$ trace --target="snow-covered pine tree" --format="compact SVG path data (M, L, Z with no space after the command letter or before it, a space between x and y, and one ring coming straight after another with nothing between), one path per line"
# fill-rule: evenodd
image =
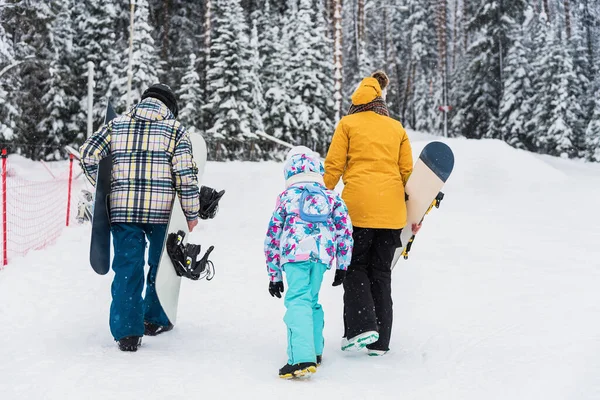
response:
M387 55L381 68L384 68L390 79L388 87L386 100L390 114L392 118L400 119L403 123L407 123L405 117L408 99L410 92L406 90L407 84L412 85L409 78L412 67L406 60L410 60L410 42L409 37L410 33L406 26L406 22L410 15L410 11L405 7L400 7L392 1L388 1L385 16L387 26L384 30L384 34L388 43L383 47L387 47Z
M347 39L343 41L342 46L343 53L341 58L344 60L343 67L342 110L342 116L345 115L350 103L350 96L355 89L360 79L359 72L357 68L358 64L358 39L356 27L356 6L355 1L344 2L342 10L342 36Z
M465 70L461 72L463 76L459 81L462 87L458 88L458 92L465 95L453 96L457 102L456 114L452 121L454 130L469 138L498 137L497 121L503 81L502 61L511 45L509 34L514 23L521 24L524 18L525 0L495 0L482 3L469 24L469 30L472 34L472 42L468 49L466 59L468 63Z
M600 162L600 97L596 97L595 104L592 116L586 130L585 135L585 144L587 152L587 159L591 161Z
M71 117L79 112L80 89L74 84L73 78L77 69L77 61L74 54L73 6L72 1L68 0L52 1L51 6L55 16L51 25L50 47L53 51L52 58L48 60L49 68L49 78L46 84L49 90L43 95L42 100L48 112L47 117L40 122L40 128L48 133L55 146L55 150L52 156L56 159L61 159L63 155L60 150L65 145L76 145L85 139L85 120L76 123L72 123Z
M16 108L11 96L9 96L9 88L18 86L18 75L12 70L17 67L10 67L16 62L14 53L12 37L6 31L2 23L0 25L0 71L4 72L0 77L2 80L2 85L0 85L0 140L5 141L11 140L16 132L14 131L16 124L15 117L19 116L19 112ZM0 8L0 21L6 21L5 8Z
M14 118L15 125L14 129L13 142L14 149L29 158L36 159L44 158L48 150L45 146L53 144L47 132L39 127L39 122L47 117L48 113L41 98L48 90L47 83L50 75L46 62L52 58L52 50L50 46L51 29L54 16L49 3L30 0L21 1L10 1L3 10L3 26L12 39L15 58L19 60L31 59L31 62L24 62L10 71L11 76L20 77L11 81L15 86L9 88L10 107L14 107L20 113Z
M334 99L335 103L334 107L335 113L335 121L337 122L342 117L343 79L343 40L342 17L342 0L332 0L330 6L332 14L331 16L332 36L334 47Z
M531 116L531 103L527 101L533 96L533 92L529 69L529 57L530 51L527 47L525 32L528 26L515 26L513 33L513 43L504 62L504 78L502 96L498 118L500 137L512 146L521 149L532 149L533 145L527 133L526 123Z
M153 29L150 24L148 0L136 0L134 16L135 20L133 42L132 79L130 99L132 105L138 102L145 90L151 85L159 82L159 77L162 73L162 65L154 39L152 35ZM126 73L120 82L124 90L119 102L116 106L123 109L127 102L127 77ZM126 60L128 59L128 49L125 50L121 57Z
M214 0L213 4L214 24L211 34L211 46L207 72L207 103L204 107L207 118L205 122L208 128L207 133L209 138L213 143L216 159L233 158L241 156L244 149L244 142L248 139L255 139L251 121L254 115L255 105L252 98L253 88L257 81L258 77L252 75L252 68L251 64L252 55L249 44L248 27L239 0Z
M191 132L197 131L202 127L201 114L202 103L203 98L200 78L197 72L197 58L193 53L189 55L188 69L182 78L181 86L178 91L178 103L180 110L178 118L187 129Z
M252 107L251 111L250 128L252 132L265 133L265 127L262 119L266 106L260 73L262 69L262 64L259 49L259 40L256 20L253 20L250 38L250 47L251 53L250 68L251 66L250 75L254 81L251 87L251 100ZM255 160L259 157L262 157L263 150L253 141L249 156L250 160Z
M573 65L573 77L569 80L568 87L569 96L571 103L569 106L572 112L573 119L565 122L574 130L574 148L579 152L581 157L585 157L586 149L585 131L589 122L589 118L594 108L594 93L589 90L593 87L590 83L591 75L584 43L580 30L576 27L571 27L571 35L563 40L563 44L566 48L567 54L571 60Z
M535 151L547 154L563 156L573 156L576 152L573 145L575 136L572 126L567 123L575 118L569 103L573 100L569 93L568 84L573 81L575 76L571 59L557 33L555 28L549 25L545 43L536 61L532 65L533 70L535 95L531 100L534 104L532 116L526 126L533 132L532 140Z
M280 16L278 12L274 12L270 5L270 0L266 0L263 9L255 17L257 27L259 44L258 48L260 56L261 67L259 77L263 90L265 103L262 118L266 133L290 143L297 143L293 135L297 125L292 112L293 103L290 94L290 83L286 78L286 73L289 68L291 53L289 46L289 22L288 15ZM280 145L270 144L271 151L276 155L280 149Z
M435 13L430 0L411 0L409 4L410 16L406 22L409 33L410 62L409 66L411 87L410 91L411 95L408 101L409 117L407 121L410 126L418 130L429 131L439 131L439 112L436 107L442 105L441 97L443 89L441 84L440 73L437 62L438 58L436 32L433 28L435 24Z
M121 17L121 8L116 4L117 0L106 0L100 3L94 0L79 0L74 2L73 12L75 21L73 26L74 30L74 55L77 65L74 74L75 86L77 87L80 107L78 112L72 116L72 123L80 127L83 132L87 118L87 99L88 61L92 61L94 65L94 100L93 105L94 127L100 126L104 118L107 99L116 100L125 92L126 86L121 87L120 82L126 77L127 65L127 59L124 55L127 44L120 32L116 29L118 21Z
M327 29L322 16L322 10L315 10L311 0L300 0L298 10L291 9L292 17L290 24L290 47L292 54L289 72L287 76L294 101L293 114L298 126L294 136L299 138L299 142L322 154L326 153L334 127L335 112L333 94L334 90L333 71L333 56L331 39L327 37Z
M160 81L170 86L177 91L181 84L183 76L189 72L189 54L197 54L196 65L200 74L203 64L204 56L201 50L203 46L202 42L203 26L202 26L204 6L207 2L188 0L153 0L150 4L153 18L152 23L154 29L155 45L160 48L159 54L163 66Z

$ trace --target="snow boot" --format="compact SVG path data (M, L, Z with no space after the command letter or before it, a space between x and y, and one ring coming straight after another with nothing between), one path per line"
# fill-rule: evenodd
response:
M382 356L388 353L388 351L382 350L371 349L367 349L367 354L370 356L375 356L373 357Z
M317 371L317 364L313 362L302 362L304 363L293 364L295 365L287 364L279 370L279 377L283 379L287 379L308 377Z
M375 331L368 331L355 336L350 339L343 338L341 345L341 350L346 351L359 351L368 345L373 343L379 340L379 333Z
M149 336L156 336L162 333L167 332L173 329L174 325L170 323L166 326L161 325L145 321L144 324L144 335Z
M142 341L142 337L138 336L128 336L118 340L118 346L121 351L136 352Z

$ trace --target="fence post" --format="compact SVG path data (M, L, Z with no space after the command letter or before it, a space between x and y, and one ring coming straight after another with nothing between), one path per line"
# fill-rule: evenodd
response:
M2 163L2 173L1 177L2 183L2 216L3 244L3 266L6 266L8 262L7 255L7 183L7 149L3 148L1 153Z
M66 219L66 224L67 228L69 226L70 214L71 194L72 186L73 161L75 155L71 154L69 156L70 163L69 168L68 190L67 206Z

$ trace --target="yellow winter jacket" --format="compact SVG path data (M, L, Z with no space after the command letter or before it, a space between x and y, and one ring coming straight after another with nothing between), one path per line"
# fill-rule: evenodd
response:
M405 130L400 122L372 111L365 111L345 116L340 121L335 131L325 162L324 182L328 189L334 189L341 176L345 185L342 196L348 207L353 226L365 228L400 229L406 225L406 209L404 187L413 169L412 150ZM365 78L351 98L354 105L366 104L381 96L381 90L376 78Z

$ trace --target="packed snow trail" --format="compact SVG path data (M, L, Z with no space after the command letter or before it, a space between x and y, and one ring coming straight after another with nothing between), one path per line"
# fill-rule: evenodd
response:
M343 353L338 349L342 332L342 289L331 287L333 272L326 273L321 293L326 320L324 362L310 381L292 382L279 380L276 372L286 361L286 336L283 301L271 298L262 250L263 237L277 196L283 185L281 163L208 163L203 184L227 191L216 219L200 223L205 246L213 244L216 275L213 281L183 281L178 321L175 330L158 337L145 337L141 349L133 354L119 352L107 328L112 274L96 276L88 263L89 225L69 227L54 246L14 259L0 274L0 312L2 344L0 348L0 391L2 399L157 399L226 398L263 399L271 394L283 399L596 399L600 397L600 210L595 203L600 197L600 165L534 155L513 149L499 141L446 140L456 155L455 169L443 191L447 194L441 206L428 215L409 255L393 272L395 323L389 355L372 359L363 354ZM430 138L412 133L413 153L417 155Z

